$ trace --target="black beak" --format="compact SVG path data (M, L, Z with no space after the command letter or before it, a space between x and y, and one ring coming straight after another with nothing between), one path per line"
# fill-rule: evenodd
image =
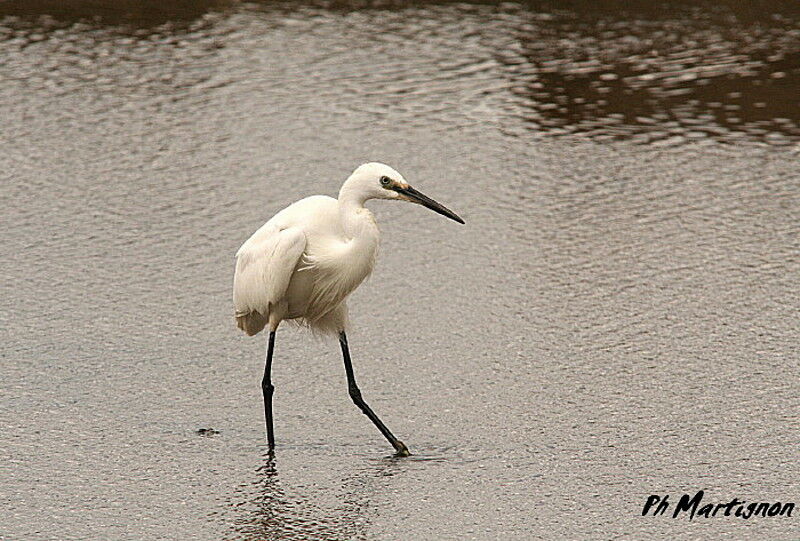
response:
M466 223L455 213L439 203L411 187L409 186L405 188L398 187L393 189L406 197L409 201L420 204L436 212L464 225Z

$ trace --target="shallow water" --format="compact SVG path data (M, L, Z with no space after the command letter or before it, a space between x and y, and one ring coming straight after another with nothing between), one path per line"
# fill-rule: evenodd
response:
M2 369L0 400L0 539L310 539L796 538L796 518L694 519L640 516L647 495L707 492L707 501L793 501L798 493L798 277L800 269L800 15L793 3L763 2L748 10L727 2L626 3L421 4L180 2L143 4L39 1L0 6L0 199L4 213L0 250ZM233 254L244 239L277 210L308 193L334 193L353 166L368 160L384 160L468 221L463 227L418 207L372 202L385 237L377 271L352 297L351 349L364 397L416 456L393 460L381 436L349 401L337 346L286 327L278 336L275 365L277 457L265 458L260 386L264 340L242 337L233 325L230 295Z

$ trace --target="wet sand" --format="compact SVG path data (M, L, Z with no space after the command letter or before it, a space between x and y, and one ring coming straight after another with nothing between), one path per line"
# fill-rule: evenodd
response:
M749 10L728 2L594 7L589 3L363 5L211 2L161 5L37 2L15 7L0 3L0 201L4 210L0 264L0 367L0 539L706 539L796 539L797 517L681 519L640 515L648 495L706 492L708 502L798 500L800 215L800 18L792 3L764 2ZM234 251L275 211L310 193L334 194L355 164L383 160L467 220L463 227L417 206L371 202L384 237L376 273L352 296L350 344L364 398L416 455L400 461L349 399L337 345L286 326L278 335L274 368L277 455L266 459L260 388L264 339L248 339L235 328L230 297Z

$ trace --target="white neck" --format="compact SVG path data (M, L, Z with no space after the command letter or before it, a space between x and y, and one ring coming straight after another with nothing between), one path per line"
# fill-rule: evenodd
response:
M365 201L369 198L365 191L357 185L354 185L352 179L348 179L341 187L338 197L340 204L345 203L350 203L355 204L359 207L363 208Z
M339 196L339 215L341 225L347 239L343 246L347 254L346 259L351 262L348 273L354 284L360 283L365 277L371 273L374 266L380 239L379 229L372 213L364 207L365 197L361 196L354 190L347 190L343 187ZM359 262L354 266L352 262Z
M356 190L346 184L341 188L338 199L339 205L339 214L342 226L348 238L359 238L364 236L368 237L375 236L377 241L377 226L371 212L363 206L367 198L361 190Z

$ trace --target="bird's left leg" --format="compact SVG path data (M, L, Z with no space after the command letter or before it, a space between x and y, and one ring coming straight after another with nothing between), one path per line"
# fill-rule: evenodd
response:
M340 345L342 350L350 395L353 401L361 410L375 425L396 450L396 456L406 457L411 454L403 443L394 436L367 404L363 399L360 390L357 385L352 366L346 334L343 330L339 336Z
M265 419L268 445L270 453L274 450L275 445L273 428L272 399L274 388L271 381L271 368L275 337L275 330L271 330L269 334L265 366L262 382L262 390L264 403Z

